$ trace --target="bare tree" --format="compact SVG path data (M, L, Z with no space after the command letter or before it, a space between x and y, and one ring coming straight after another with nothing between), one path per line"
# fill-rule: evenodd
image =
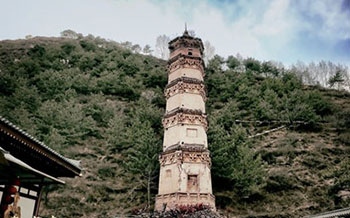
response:
M168 44L170 40L171 39L167 36L165 35L161 35L157 37L156 42L156 56L160 58L165 60L169 58L169 53Z
M146 54L151 55L151 54L153 51L150 46L151 45L146 44L148 45L145 45L143 49L143 53Z
M124 41L126 42L122 42L121 45L123 47L127 49L131 50L133 45L132 44L130 41Z
M312 62L307 65L300 61L299 60L296 64L291 67L291 70L297 74L302 80L304 84L311 85L319 85L323 87L330 88L337 84L338 89L343 89L350 90L350 72L348 67L340 64L335 64L329 61L321 61L317 63ZM341 72L341 77L344 81L338 81L340 75L339 72Z
M343 83L344 85L344 89L345 89L350 92L350 70L347 66L345 69L344 77L344 81Z
M291 66L291 71L295 73L301 80L304 84L311 85L312 85L316 84L315 79L311 74L309 71L308 66L303 62L299 60L298 59L297 63Z
M211 45L209 41L205 41L204 44L204 57L203 57L205 64L208 64L209 60L213 58L215 55L215 47Z
M77 39L82 37L82 34L76 33L75 31L71 30L67 29L69 30L65 30L60 33L61 37L66 38Z
M136 44L132 46L131 49L134 53L140 53L142 49L140 45Z

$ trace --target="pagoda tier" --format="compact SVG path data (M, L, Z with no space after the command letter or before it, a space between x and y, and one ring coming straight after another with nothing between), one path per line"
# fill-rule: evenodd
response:
M208 128L207 116L200 111L201 110L194 110L179 108L177 108L177 109L165 115L162 121L163 127L166 129L176 125L199 125L203 126L206 131Z
M189 77L180 77L175 79L170 83L167 86L164 94L167 100L166 113L168 113L179 108L184 108L192 110L200 110L205 114L205 101L207 100L205 92L204 82L198 79Z
M165 93L164 93L167 100L171 97L177 94L189 93L192 94L200 94L205 102L207 100L204 82L201 80L189 77L180 77L170 82L166 87Z
M204 68L204 64L203 60L199 57L196 57L181 53L179 54L168 61L168 69L167 67L168 75L168 82L170 83L174 80L180 77L188 77L196 79L203 81L204 75L205 77Z
M200 110L196 110L177 108L176 109L166 114L163 119L163 125L165 129L164 134L163 150L167 150L171 146L175 144L196 144L201 145L205 148L208 148L207 141L207 137L206 132L208 128L208 123L205 114Z
M161 210L162 203L167 203L167 207L172 208L182 205L200 204L205 204L214 208L214 197L212 194L210 169L211 163L209 151L201 146L184 144L185 145L178 145L169 150L162 153L160 157L160 163L161 167L160 172L160 176L164 185L160 186L158 195L157 196L157 200L156 209Z

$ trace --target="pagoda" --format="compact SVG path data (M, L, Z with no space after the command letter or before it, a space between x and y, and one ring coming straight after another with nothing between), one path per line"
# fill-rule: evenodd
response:
M180 206L185 206L202 204L208 206L215 211L215 198L212 193L211 174L211 161L208 149L207 136L206 132L208 128L208 124L205 111L206 92L204 82L204 64L202 57L204 48L201 39L190 36L186 28L183 35L176 38L169 42L170 56L168 62L168 83L165 89L166 105L166 111L162 121L164 129L163 151L160 156L159 192L156 198L155 210L159 211L175 209Z

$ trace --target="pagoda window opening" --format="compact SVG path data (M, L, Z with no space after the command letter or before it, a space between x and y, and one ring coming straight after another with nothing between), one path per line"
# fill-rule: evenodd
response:
M192 53L192 49L188 49L188 55L190 56L194 55Z
M195 138L199 136L198 135L197 129L191 128L187 128L186 135L191 138Z
M188 175L187 184L187 188L188 192L198 192L199 190L198 175Z
M171 169L167 169L166 172L166 177L169 177L167 178L171 177L172 173L171 174Z

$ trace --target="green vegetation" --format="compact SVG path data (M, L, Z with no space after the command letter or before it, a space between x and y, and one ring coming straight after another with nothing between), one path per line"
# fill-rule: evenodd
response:
M121 44L91 36L85 36L66 31L63 38L34 38L26 40L0 41L0 114L5 117L67 157L81 160L84 170L83 177L67 180L67 186L49 186L43 203L42 216L54 215L58 217L110 217L131 212L136 209L152 207L157 190L158 174L158 155L161 149L163 130L161 122L165 106L163 91L167 82L165 61L146 55L137 54L142 49L127 42ZM349 200L339 194L349 192L348 160L343 158L350 154L349 137L349 121L350 95L346 92L304 86L297 75L270 62L261 62L252 58L244 59L230 55L227 60L217 55L210 60L206 69L206 85L209 98L206 102L210 126L208 133L209 148L211 152L213 185L217 206L221 211L245 217L268 217L299 216L346 206ZM256 134L283 126L281 130L260 136Z

